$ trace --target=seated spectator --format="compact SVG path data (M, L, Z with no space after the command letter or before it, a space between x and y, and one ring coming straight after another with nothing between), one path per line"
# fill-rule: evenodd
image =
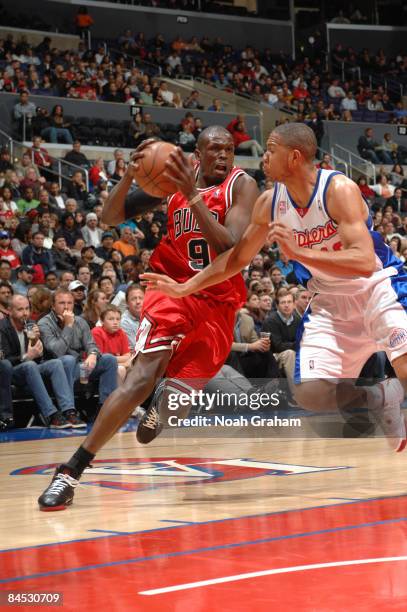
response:
M86 287L82 284L80 280L74 280L69 284L68 289L71 293L74 299L73 311L76 317L82 315L84 306L85 298Z
M366 128L364 134L365 135L360 136L358 141L357 148L360 155L363 159L367 159L375 164L379 164L381 160L378 155L380 147L379 143L373 139L373 128Z
M66 144L73 144L73 140L71 132L69 130L69 124L65 121L63 113L63 107L57 103L52 110L50 118L49 127L42 130L41 136L49 142L54 143L58 143L58 138L62 140Z
M252 139L249 134L245 131L245 125L243 120L238 117L230 122L227 127L232 136L236 153L241 154L250 151L253 157L258 157L263 154L263 150L260 144L256 140Z
M96 344L102 354L108 353L116 357L118 368L118 383L123 383L132 363L130 352L129 343L126 334L121 327L121 312L115 305L109 305L105 307L100 316L102 325L92 329L92 334Z
M33 267L38 265L42 268L44 275L50 271L56 269L51 250L44 247L44 234L38 231L33 234L31 244L24 249L22 253L22 261L25 266Z
M212 105L208 107L207 111L218 112L224 112L224 108L222 104L220 99L213 99L212 101Z
M161 224L157 221L153 221L145 238L143 241L143 248L148 248L146 249L153 250L160 243L162 236Z
M104 231L101 236L101 245L95 249L96 255L100 258L104 260L109 260L114 250L113 246L114 242L114 237L112 231Z
M77 166L80 166L87 169L90 168L90 162L84 153L81 152L81 145L80 141L76 139L73 143L71 151L67 152L64 158L66 161Z
M30 287L32 283L35 270L29 266L23 265L16 269L17 276L17 280L12 284L14 293L26 296L28 292L28 288Z
M51 291L52 292L56 290L59 286L59 279L55 271L49 271L45 276L45 287Z
M272 351L280 369L284 372L291 392L294 394L294 379L296 340L296 335L301 319L295 309L294 295L287 293L287 295L276 298L277 311L271 314L266 320L263 325L263 331L270 333L271 351Z
M58 182L51 182L49 189L49 201L52 206L58 211L65 210L66 195L61 192Z
M276 363L270 350L270 341L266 338L259 338L255 330L253 318L243 310L238 311L235 325L234 334L234 340L228 362L237 370L243 373L246 377L265 378L275 378L278 374L278 369Z
M271 277L273 281L273 272L277 267L280 271L282 276L286 277L294 271L294 267L292 263L285 254L281 251L279 260L277 260L275 264L271 269ZM280 285L280 281L277 275L274 275L274 279L276 279L276 284Z
M86 295L91 289L92 283L92 273L90 268L87 264L79 262L77 269L77 280L80 281L85 288Z
M87 299L83 309L82 318L84 318L88 324L90 329L93 329L96 325L100 325L100 317L101 313L108 304L109 303L106 294L102 291L98 289L94 289L88 293Z
M73 296L69 291L58 289L53 295L52 311L38 322L45 350L53 357L61 358L65 355L72 355L77 362L74 376L68 381L73 390L74 381L79 378L79 360L83 352L87 354L85 362L90 371L89 382L98 382L99 390L99 405L102 405L107 398L117 387L117 360L110 354L101 355L93 339L88 325L82 317L75 317L73 310L74 304Z
M193 129L189 123L187 123L182 130L178 134L178 143L182 148L185 152L190 152L194 151L196 144L196 139L193 133Z
M98 288L105 293L106 296L109 303L112 301L115 295L115 284L111 277L106 275L102 275L98 280Z
M367 109L370 111L384 111L383 106L377 94L373 94L369 100L367 102Z
M161 132L160 127L156 123L152 121L151 114L149 113L143 113L143 120L145 131L145 138L161 138Z
M345 98L346 94L344 90L339 84L339 79L332 79L331 84L328 89L328 94L330 98Z
M44 316L50 312L52 300L52 293L49 289L45 287L37 286L34 295L28 296L31 306L31 316L32 320L37 322L42 316Z
M129 227L122 227L120 234L120 239L113 243L113 248L121 252L124 258L125 257L137 255L138 251L137 240L136 234L132 232ZM141 233L141 239L145 238L143 233L139 232L139 236Z
M37 199L39 192L45 183L45 178L38 174L38 170L35 166L31 166L25 169L24 176L20 182L20 190L25 190L28 186L33 188L34 195Z
M20 295L14 295L10 301L10 317L0 322L1 345L5 358L9 364L12 382L20 388L26 387L32 395L47 424L52 428L58 428L81 427L85 425L79 418L75 409L73 391L68 382L68 377L72 374L75 363L73 359L64 353L61 360L55 359L43 360L44 347L40 339L40 329L35 325L31 328L35 338L27 340L26 323L30 317L30 306L27 297ZM60 411L60 413L51 400L44 384L43 378L50 381Z
M67 271L65 271L61 273L60 278L60 284L59 289L63 289L68 291L69 284L75 280L75 276L73 272Z
M12 271L10 262L8 260L4 260L0 259L0 281L6 282L10 284L11 284Z
M12 269L18 268L21 264L20 259L16 252L12 249L10 244L11 242L10 236L8 232L4 230L0 230L0 259L9 261Z
M83 237L85 241L85 245L91 245L97 248L101 245L101 240L103 233L102 229L98 228L98 219L96 213L91 212L86 215L86 225L81 230Z
M303 287L299 287L296 291L294 295L295 309L298 314L302 319L309 305L312 298L312 293Z
M132 284L128 286L125 294L126 308L122 316L121 323L121 327L124 331L126 333L131 351L135 351L135 344L137 332L140 324L140 317L143 305L144 297L144 289L137 284Z
M112 181L119 182L123 177L125 174L127 165L124 159L121 159L117 160L114 172L111 177Z
M402 189L400 187L396 187L392 196L386 199L386 207L390 205L395 213L404 214L407 212L407 199L403 195Z
M116 166L117 162L121 159L125 160L124 159L124 151L121 149L115 149L113 153L113 160L109 161L107 165L107 172L109 176L113 176Z
M67 270L68 271L75 272L76 264L76 258L72 255L70 250L67 245L66 240L64 236L60 234L55 237L53 244L52 254L56 269L59 272Z
M89 179L94 189L98 184L102 180L107 182L108 178L104 168L104 161L101 157L95 160L94 165L90 168L89 175Z
M388 180L387 175L383 174L378 177L378 183L370 186L373 192L378 196L384 199L390 198L394 193L395 188Z
M369 204L371 204L374 197L375 197L375 193L370 187L367 183L367 181L365 177L361 176L357 181L357 183L362 194Z
M73 247L78 239L83 239L82 231L76 226L75 219L74 215L71 212L67 212L62 215L61 220L61 226L57 233L56 232L55 238L58 236L64 236L66 243L69 248Z
M193 109L203 110L205 108L202 104L199 99L199 93L197 90L193 90L189 96L184 100L183 104L184 108Z
M10 151L7 147L3 147L0 151L0 173L4 173L8 170L14 170L14 166L11 162L11 158Z
M41 146L42 140L40 136L35 136L33 139L33 144L31 149L33 157L33 161L39 170L42 176L43 176L48 180L53 180L53 174L46 171L48 170L52 170L52 161L47 149Z
M27 186L24 190L22 198L17 201L17 208L21 215L25 215L29 211L36 208L39 204L38 200L34 198L34 191L31 186Z
M347 110L350 111L354 111L358 110L358 105L356 100L352 91L348 91L345 97L341 100L340 109L343 111Z
M270 271L270 275L273 285L274 292L276 292L281 288L285 288L287 287L287 283L282 273L281 268L280 266L284 266L285 264L284 263L279 266L277 266L277 262L271 269Z
M324 153L321 162L316 165L317 168L321 168L323 166L320 164L325 164L323 167L324 169L333 170L335 169L333 165L332 164L332 159L330 154L326 153Z
M91 245L87 245L82 248L81 253L81 258L80 262L82 266L85 264L90 268L91 274L95 277L99 277L101 273L101 265L103 264L103 260L97 257L95 252L95 248Z
M150 84L146 83L142 92L140 93L139 104L146 105L152 105L154 104L151 86Z
M14 293L14 291L10 283L2 280L0 282L0 320L2 320L9 317L10 312L9 309L9 305L10 299Z
M15 216L18 211L17 205L13 198L12 190L6 184L0 191L0 219L9 219Z
M70 183L68 184L67 191L68 198L72 198L73 199L82 206L87 201L89 194L87 190L82 171L76 171L72 176Z

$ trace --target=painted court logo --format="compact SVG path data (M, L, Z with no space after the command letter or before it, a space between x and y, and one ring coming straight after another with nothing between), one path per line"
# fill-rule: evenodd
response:
M186 457L178 458L159 458L147 459L143 458L111 459L94 460L91 467L86 470L81 481L82 485L96 486L127 491L138 491L155 490L159 488L203 484L207 483L212 484L254 478L261 476L290 476L316 473L335 470L347 469L347 466L333 466L325 467L275 463L267 461L258 461L245 458L230 459ZM46 464L21 468L11 472L11 475L51 475L57 464Z
M404 344L407 340L407 330L400 328L395 328L391 333L389 339L389 347L391 348L395 348Z

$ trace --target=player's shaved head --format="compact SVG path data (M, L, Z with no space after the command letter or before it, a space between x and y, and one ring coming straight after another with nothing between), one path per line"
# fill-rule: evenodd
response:
M197 149L202 150L212 138L228 139L232 139L230 132L225 128L221 126L215 126L210 126L204 129L200 134L197 141Z
M273 131L270 137L274 135L278 136L284 146L293 149L299 150L305 159L309 161L314 159L317 151L317 143L315 135L312 129L302 123L293 122L291 123L285 123L276 127Z

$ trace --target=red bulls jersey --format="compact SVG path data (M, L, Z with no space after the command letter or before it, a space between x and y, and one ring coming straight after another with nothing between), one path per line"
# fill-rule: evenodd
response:
M177 192L168 198L168 216L167 233L154 251L150 261L150 266L154 271L163 273L173 278L179 282L185 282L205 267L216 257L216 253L209 247L201 232L197 221L183 193ZM198 190L211 213L220 224L224 225L225 218L233 203L233 187L237 179L246 173L241 169L234 167L222 184ZM246 299L246 290L241 274L216 285L207 288L199 293L224 301L236 302L238 308Z

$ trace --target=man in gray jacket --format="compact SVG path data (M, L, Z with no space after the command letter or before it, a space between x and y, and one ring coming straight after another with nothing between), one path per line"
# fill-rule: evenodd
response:
M117 358L110 354L101 354L94 341L87 322L80 317L76 317L73 311L74 299L70 291L58 288L53 295L52 311L38 322L41 333L41 339L47 353L54 358L60 358L64 355L73 355L76 359L76 366L67 375L69 383L73 389L74 383L79 377L79 362L83 353L87 353L85 362L88 368L90 382L98 381L99 387L99 405L103 404L104 400L117 388Z

